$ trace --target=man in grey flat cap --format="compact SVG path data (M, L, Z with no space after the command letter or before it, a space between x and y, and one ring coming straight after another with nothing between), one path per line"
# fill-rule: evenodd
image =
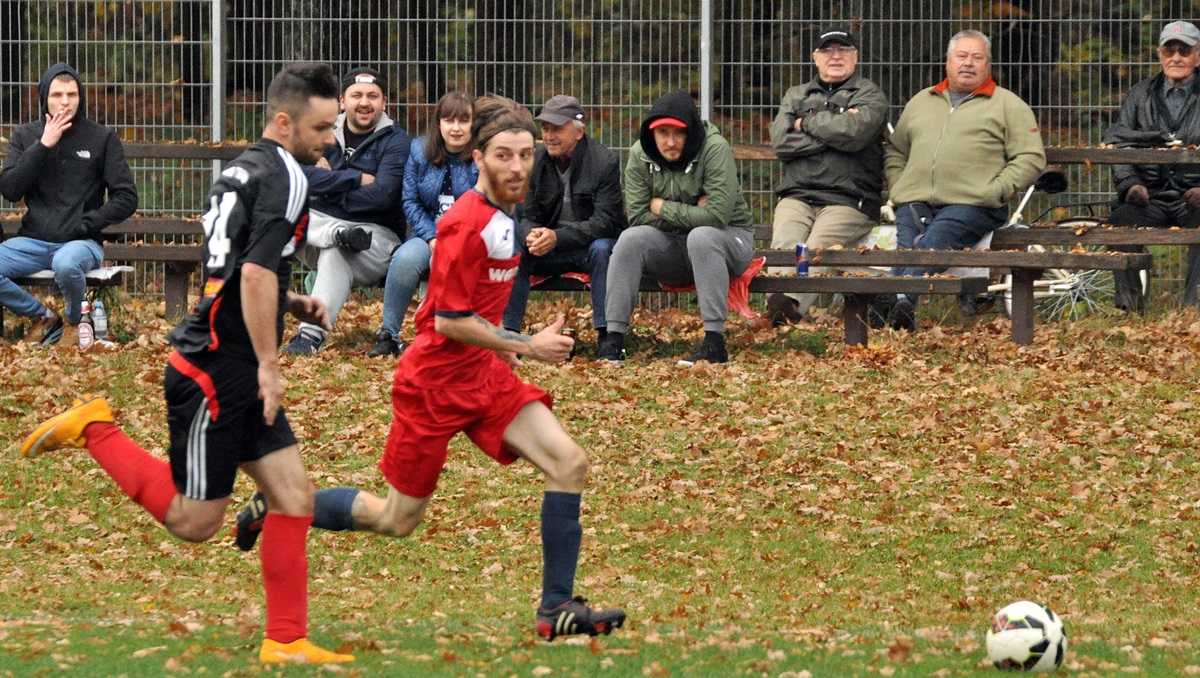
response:
M627 225L624 209L619 158L615 153L586 134L585 113L578 99L565 95L556 95L547 101L536 119L541 125L543 144L535 151L535 161L525 202L525 209L516 234L522 257L520 268L502 321L505 328L518 332L522 328L530 286L530 275L540 276L582 272L590 277L593 323L600 337L606 332L605 301L608 264L617 236Z
M1117 122L1105 132L1104 141L1118 146L1131 147L1191 146L1200 145L1200 106L1197 102L1200 84L1195 72L1200 64L1200 29L1190 22L1175 21L1166 25L1160 35L1157 55L1163 71L1134 85L1122 106ZM1115 225L1197 228L1200 224L1200 170L1194 165L1174 164L1154 165L1112 165L1113 184L1117 194L1109 222ZM1121 309L1144 312L1148 286L1138 271L1114 272L1116 287L1116 305ZM1198 301L1197 287L1200 282L1200 247L1193 245L1188 250L1184 297L1184 305L1196 305ZM1145 251L1141 246L1111 246L1112 251Z

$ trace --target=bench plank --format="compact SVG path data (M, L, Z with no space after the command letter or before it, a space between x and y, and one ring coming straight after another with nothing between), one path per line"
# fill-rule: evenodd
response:
M1041 269L1054 268L1076 270L1080 269L1099 270L1142 270L1152 267L1152 255L1148 253L1068 252L1034 252L1007 250L876 250L826 249L814 251L810 261L812 265L843 266L896 266L1011 268Z
M993 234L991 245L995 249L1023 248L1033 244L1071 247L1077 244L1086 246L1129 245L1187 245L1200 244L1200 229L1123 227L1094 227L1077 234L1074 228L1053 226L1036 226L998 229Z

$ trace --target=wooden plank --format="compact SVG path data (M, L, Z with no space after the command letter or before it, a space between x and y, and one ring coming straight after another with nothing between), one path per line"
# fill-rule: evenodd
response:
M104 256L106 260L123 261L191 262L196 264L203 259L203 249L199 244L191 245L185 245L145 244L141 245L111 243L104 245Z
M131 142L123 142L123 147L127 158L136 159L171 159L212 160L232 160L248 147L248 143L222 143L218 144L206 143ZM0 157L7 153L8 141L0 141Z
M812 265L839 266L910 266L939 268L954 267L1019 268L1039 269L1142 270L1152 266L1152 254L1044 252L1031 252L1011 250L877 250L827 249L814 252L811 261Z
M1076 229L1052 226L1033 226L1016 228L1002 228L994 232L992 242L993 249L1019 248L1034 244L1072 247L1077 244L1086 246L1097 245L1187 245L1200 244L1200 229L1119 227L1093 227L1077 234Z
M922 276L809 276L805 277L761 275L752 279L749 288L751 292L835 293L848 294L981 294L986 293L989 281L986 277ZM532 291L582 292L589 289L578 281L568 278L552 278L541 285L534 287ZM648 285L641 287L641 292L664 292L658 285Z
M1034 309L1034 281L1040 277L1040 271L1025 269L1015 269L1012 276L1011 301L1011 339L1019 345L1029 345L1033 343Z
M1200 164L1200 149L1117 148L1087 147L1046 147L1045 151L1048 163L1053 164ZM735 159L745 161L777 161L772 146L766 145L733 144Z
M104 230L104 235L189 236L199 236L203 234L203 229L200 221L186 218L174 217L144 217L136 216L121 223L108 226ZM20 221L15 219L0 220L0 227L5 237L12 237L16 235L20 227Z

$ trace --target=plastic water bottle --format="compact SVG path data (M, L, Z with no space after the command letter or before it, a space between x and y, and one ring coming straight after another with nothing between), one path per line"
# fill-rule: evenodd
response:
M98 341L107 339L108 321L103 302L98 300L95 304L91 314L94 326L95 334L95 339Z
M88 301L83 301L81 307L81 318L78 327L78 335L79 347L81 351L87 351L95 344L95 331Z

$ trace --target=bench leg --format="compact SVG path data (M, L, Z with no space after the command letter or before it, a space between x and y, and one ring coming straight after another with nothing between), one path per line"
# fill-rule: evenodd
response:
M164 295L166 304L166 318L171 319L179 319L188 312L188 295L190 274L195 267L193 264L166 263L164 274Z
M1042 276L1042 270L1030 269L1012 268L1011 306L1012 340L1019 345L1029 345L1033 343L1034 327L1034 281Z
M869 302L876 295L870 294L845 294L844 299L844 341L845 345L868 346L868 324L867 315Z

